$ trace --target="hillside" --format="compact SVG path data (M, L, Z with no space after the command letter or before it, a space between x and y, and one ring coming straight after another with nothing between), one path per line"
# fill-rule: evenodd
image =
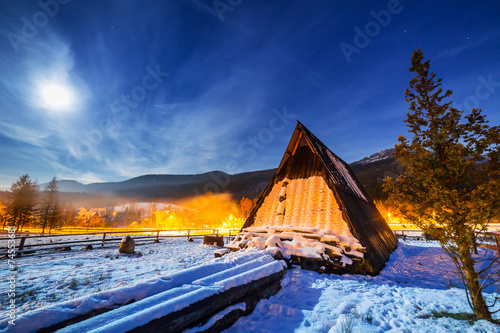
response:
M84 196L89 195L115 196L133 200L147 200L164 199L177 200L195 196L210 191L216 193L224 192L229 193L237 200L243 197L256 198L263 191L274 174L276 169L263 170L232 175L219 171L215 171L202 174L182 175L145 175L119 182L93 183L85 185L73 180L58 180L59 190L63 192L79 193ZM400 167L391 155L391 150L387 149L351 164L353 170L371 197L375 200L380 200L385 197L381 187L384 178L388 176L397 176L401 171ZM46 185L42 184L41 189Z
M383 179L389 177L396 177L402 173L402 168L391 154L392 150L387 150L387 149L375 154L374 154L359 161L355 162L350 165L352 169L367 192L374 201L385 200L387 196L382 189Z
M210 191L216 193L226 192L232 194L234 198L238 200L244 197L254 198L260 194L274 174L277 169L271 169L231 175L218 171L193 175L144 175L120 182L97 183L93 183L85 185L73 180L62 180L58 181L59 190L67 195L71 193L75 196L83 197L100 195L101 196L113 196L135 200L172 199L176 200L195 196ZM46 184L41 184L42 189Z
M226 173L218 171L208 172L209 173L186 175L145 175L118 182L114 182L92 183L85 185L73 180L64 180L58 181L59 190L62 192L98 193L105 194L115 194L121 192L127 193L127 190L144 188L147 187L166 186L173 187L181 185L203 183L207 183L215 179L223 179L228 176Z

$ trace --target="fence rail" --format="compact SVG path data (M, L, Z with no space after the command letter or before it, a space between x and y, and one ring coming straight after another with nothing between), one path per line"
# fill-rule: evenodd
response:
M112 237L116 235L135 234L134 240L153 240L158 243L161 238L176 238L183 237L187 239L201 237L209 235L225 236L227 234L228 239L237 234L240 230L232 229L226 229L222 230L216 229L176 229L164 230L160 229L150 230L139 229L133 230L107 231L117 229L106 229L106 231L97 231L88 233L56 234L28 235L24 233L16 233L16 238L11 238L7 236L0 237L0 255L4 255L8 254L7 240L15 240L15 252L17 256L34 253L38 251L42 251L62 249L66 247L75 246L99 245L103 248L108 244L121 242L122 237ZM32 241L57 237L61 238L79 236L99 236L102 235L102 238L98 237L92 239L72 240L66 240L55 242L49 242L33 243ZM136 243L136 245L142 245L146 243Z
M496 251L500 254L500 231L481 231L474 233L476 237L474 247L477 255L477 247L482 247ZM428 234L419 229L406 229L404 230L393 230L393 233L400 239L406 240L407 239L417 239L415 240L425 239L426 241L433 240L438 240L433 236Z

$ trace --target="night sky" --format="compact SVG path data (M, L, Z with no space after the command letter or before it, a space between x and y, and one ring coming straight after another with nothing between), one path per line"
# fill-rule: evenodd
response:
M42 183L54 177L88 182L118 181L145 174L189 174L220 170L231 174L277 167L298 119L334 152L347 162L353 162L380 150L393 147L399 134L406 134L404 122L408 106L403 97L412 74L408 71L412 51L420 46L433 71L443 79L444 88L455 91L452 100L463 109L482 108L493 126L500 123L500 1L263 1L259 0L125 1L86 1L68 0L16 1L0 0L0 188L7 188L25 172Z

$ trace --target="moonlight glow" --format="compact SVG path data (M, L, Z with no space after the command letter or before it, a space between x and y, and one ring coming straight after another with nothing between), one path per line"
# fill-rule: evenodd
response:
M45 102L48 108L58 109L63 108L69 106L72 102L72 95L70 90L62 86L56 85L50 85L42 89L42 95Z

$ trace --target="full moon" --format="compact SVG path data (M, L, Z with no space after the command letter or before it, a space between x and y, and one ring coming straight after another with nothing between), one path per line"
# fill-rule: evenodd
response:
M43 98L48 107L56 109L61 108L68 106L71 102L72 98L71 93L68 89L62 86L53 85L43 88L42 93Z

